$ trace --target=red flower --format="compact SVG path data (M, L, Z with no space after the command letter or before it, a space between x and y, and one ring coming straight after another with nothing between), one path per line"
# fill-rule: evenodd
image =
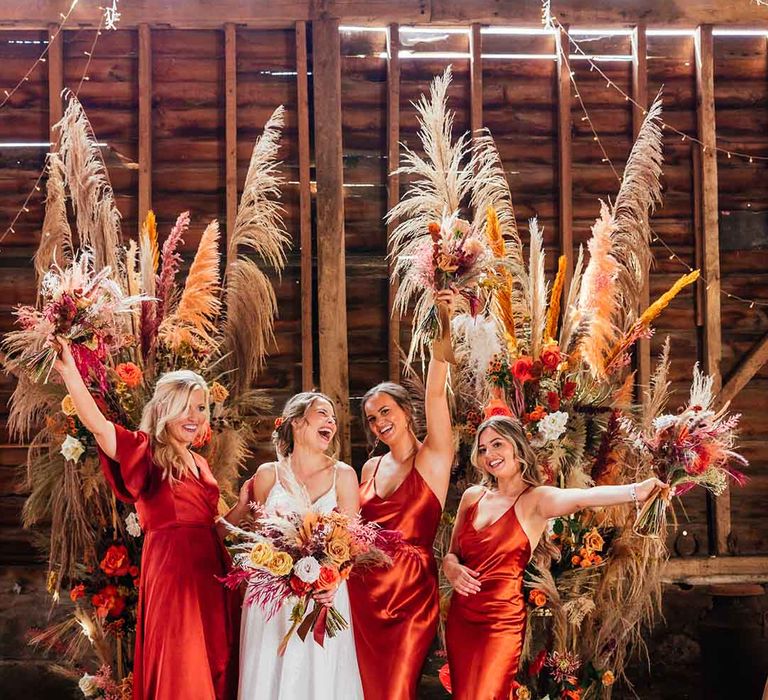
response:
M111 545L100 563L100 568L109 576L123 576L129 573L130 562L127 548L123 545Z
M441 239L441 228L439 223L435 222L430 222L428 225L428 231L430 236L435 243Z
M440 669L438 675L440 681L443 686L448 693L452 693L452 689L450 673L450 669L448 663L445 663Z
M335 587L339 583L340 579L339 570L334 566L321 566L319 577L315 583L315 588L318 590L329 590Z
M125 608L125 599L120 595L116 586L109 584L96 594L92 596L91 601L97 611L97 614L102 618L108 616L116 617L120 615Z
M512 373L521 384L534 378L533 369L533 359L527 356L523 356L514 361L512 368Z
M194 448L200 448L206 446L210 442L212 435L210 424L206 422L203 428L199 430L196 436L191 445Z
M81 583L72 588L70 592L70 597L72 602L76 602L81 598L85 597L86 594L85 589L85 585Z
M554 391L548 391L547 394L547 401L550 412L555 412L559 410L560 406L560 397L558 393Z
M115 370L118 376L128 388L136 388L142 383L143 377L141 369L135 364L131 362L117 364Z
M572 689L567 689L562 692L561 699L564 700L580 700L581 696L581 692L580 689L570 690Z
M135 578L139 576L139 568L136 566L131 566L128 571L129 575Z
M563 400L570 400L575 394L576 386L577 388L576 382L569 380L563 384L561 395Z
M537 677L540 673L543 667L546 660L547 654L546 649L542 649L529 666L528 672L531 677Z
M544 347L540 356L541 361L544 368L549 371L555 371L562 360L560 349L557 344L551 344Z
M294 575L292 575L289 580L289 586L291 590L295 595L299 596L303 596L307 594L311 588L311 584L306 583Z

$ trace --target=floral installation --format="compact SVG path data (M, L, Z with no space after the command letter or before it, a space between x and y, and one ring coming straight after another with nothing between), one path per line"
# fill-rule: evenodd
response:
M303 642L311 632L315 642L323 646L326 635L331 638L348 627L348 622L335 607L312 602L315 594L334 588L348 578L354 567L391 564L390 554L406 546L399 534L334 511L326 514L310 510L303 514L295 512L283 513L252 504L254 523L252 531L226 524L236 541L230 547L233 557L233 571L223 580L228 587L235 588L247 583L245 605L258 605L269 619L285 604L292 604L291 618L292 624L278 648L278 655L283 655L294 632Z
M628 159L618 193L610 203L601 202L584 250L580 248L573 263L561 255L553 278L548 278L542 231L536 219L530 219L525 246L515 218L505 172L490 134L470 142L468 135L452 138L453 113L446 107L450 70L434 80L430 93L417 103L423 155L407 149L400 169L413 182L400 203L389 212L389 220L398 222L389 242L401 268L412 251L426 251L433 242L425 236L431 221L459 221L471 210L475 214L465 231L483 232L493 256L473 290L473 304L460 308L451 322L455 366L451 373L457 456L448 507L455 506L464 488L478 479L470 469L470 448L481 420L498 414L518 419L535 453L542 482L561 488L636 482L654 474L683 490L698 482L716 494L728 477L740 478L730 465L744 462L733 449L738 417L712 410L711 381L695 373L691 404L680 415L663 414L668 392L669 348L666 344L644 401L637 402L630 360L637 339L652 337L654 321L684 289L698 280L698 270L683 276L644 310L640 305L642 286L652 257L650 216L661 201L661 100L658 96L649 110ZM661 572L668 555L663 537L640 537L635 528L636 510L630 506L586 511L552 521L524 576L529 617L519 679L531 699L606 698L614 681L621 678L629 655L642 647L641 627L651 623L660 603ZM429 279L406 276L399 310L413 310L414 323L424 317ZM663 501L652 498L636 529L664 535ZM420 356L430 341L414 332L408 360ZM436 549L446 552L449 538L439 534ZM580 660L563 676L564 660ZM441 591L450 597L450 586L443 581Z
M62 659L58 666L78 669L81 689L86 697L129 698L143 533L135 509L113 497L101 473L96 442L78 418L73 401L50 369L55 356L51 335L68 337L79 371L105 417L130 429L138 429L142 412L163 372L184 368L199 372L209 384L211 418L192 443L209 462L225 499L235 499L237 477L248 456L255 423L271 406L263 393L252 388L272 341L276 299L267 270L281 271L289 238L282 221L277 153L283 121L282 107L275 111L255 144L237 216L227 241L227 274L222 282L219 231L215 220L204 228L186 275L182 275L182 246L191 224L189 212L182 213L162 242L153 211L148 213L137 240L120 243L120 217L96 139L81 104L71 95L62 121L60 148L49 157L45 228L34 262L39 282L38 307L21 307L17 313L18 328L4 337L4 368L18 379L10 408L9 431L20 442L30 442L24 488L30 492L23 513L25 527L50 525L48 589L54 600L69 603L64 619L33 635L31 640ZM70 227L69 210L76 212L76 226Z

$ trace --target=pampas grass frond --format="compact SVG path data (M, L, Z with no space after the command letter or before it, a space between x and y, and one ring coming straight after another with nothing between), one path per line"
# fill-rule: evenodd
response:
M560 313L561 299L565 280L565 276L567 264L567 256L561 255L558 261L558 269L554 283L551 291L549 307L547 313L547 318L545 332L545 341L554 340L556 337Z
M547 296L547 285L545 275L545 258L543 246L543 237L536 218L532 218L529 223L530 237L529 271L530 315L531 342L530 353L534 359L538 358L543 344L546 320Z
M63 166L59 155L54 152L49 155L47 166L48 178L46 188L45 217L43 222L41 240L34 257L34 264L37 277L38 289L43 276L47 273L53 261L64 267L73 260L74 254L71 229L67 218L66 199L64 180Z
M162 248L162 264L156 285L157 305L155 322L159 324L164 318L166 314L171 312L174 300L173 296L175 281L182 259L178 250L188 229L190 221L190 214L188 211L180 214Z
M214 220L208 225L203 233L187 277L184 289L175 310L163 320L159 330L160 337L176 351L185 343L195 347L202 345L209 348L218 346L216 319L221 305L219 297L219 269L220 257L218 248L219 234L218 222Z
M503 258L505 255L505 245L497 213L493 206L488 206L485 225L485 232L491 250L496 258Z
M240 246L249 247L256 251L267 264L279 272L283 269L286 258L285 248L290 244L290 237L287 232L281 215L282 209L278 202L280 197L280 187L284 181L278 171L279 164L276 160L284 121L284 109L281 105L274 111L254 146L236 218L228 238L227 259L234 264Z
M23 442L27 440L48 415L53 414L64 396L64 390L60 384L33 382L25 372L18 372L16 376L17 382L16 386L9 402L9 411L7 428L11 439L16 442Z
M584 262L583 253L583 248L580 244L576 263L570 283L564 309L563 321L560 329L559 344L562 351L570 353L571 347L578 338L578 329L583 319L583 315L578 306L578 300L580 293Z
M156 290L156 280L159 262L159 253L155 213L150 209L142 225L139 237L140 267L143 292L148 296L154 297Z
M627 162L612 212L614 224L612 254L619 263L616 285L617 293L621 300L616 310L615 326L623 330L628 329L634 319L647 271L652 257L650 250L651 231L649 219L655 208L661 202L661 185L660 180L663 157L662 151L661 92L659 92L645 117Z
M77 97L68 91L68 104L63 117L54 127L60 131L58 153L62 163L65 181L70 193L72 206L75 216L80 245L93 249L95 267L97 270L109 265L116 274L118 267L117 253L120 240L120 214L116 205L106 166L91 125Z
M242 257L229 266L227 274L227 314L223 330L223 346L230 354L232 366L237 369L234 381L238 393L245 391L249 387L263 365L270 346L274 341L274 319L277 313L277 304L274 289L270 281L254 261Z
M642 425L645 430L650 427L654 418L663 411L668 401L670 384L669 377L670 355L670 337L666 336L665 340L654 371L650 379L650 386L644 388L646 399L643 409L643 418Z

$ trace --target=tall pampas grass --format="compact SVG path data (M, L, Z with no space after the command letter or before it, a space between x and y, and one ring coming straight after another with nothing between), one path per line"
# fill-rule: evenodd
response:
M63 167L59 154L54 152L49 155L47 166L47 174L45 214L40 243L34 257L34 265L37 278L38 288L43 277L48 271L54 262L64 267L74 259L74 252L71 228L67 217L66 196Z
M166 314L172 307L175 301L173 297L175 286L175 279L180 267L182 260L178 250L188 229L190 222L190 214L187 210L179 215L168 237L162 247L162 265L156 283L157 305L156 309L155 324L159 325L164 319Z
M66 185L69 189L80 245L92 249L96 270L109 265L117 274L118 266L117 252L120 240L120 214L117 208L107 169L91 125L80 102L74 94L70 92L65 96L68 102L63 118L53 127L59 132L59 145L58 154L61 160Z
M538 358L543 344L547 312L547 285L545 275L545 258L543 246L543 237L536 218L532 218L529 223L530 238L529 263L529 292L530 338L530 353L534 359Z

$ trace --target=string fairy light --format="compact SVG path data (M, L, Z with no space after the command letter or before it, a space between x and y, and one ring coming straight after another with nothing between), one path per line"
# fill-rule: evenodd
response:
M601 162L608 164L620 185L622 180L607 153L601 141L586 107L581 97L575 79L575 73L570 68L567 56L560 41L558 47L561 57L569 71L570 80L583 113L581 120L588 124L592 133L593 141L597 142L602 154ZM695 269L676 253L655 231L652 237L652 241L660 244L666 251L669 260L682 265L689 273ZM747 304L751 310L757 307L768 307L768 301L747 298L725 290L720 287L720 293L729 299ZM661 127L665 127L682 137L682 141L689 139L706 148L703 143L678 130L663 122ZM579 51L586 55L564 28L558 24L559 31L568 36L570 43ZM641 110L643 114L647 115L647 109L622 92L626 98ZM708 290L709 284L705 275L700 274L700 278ZM725 151L729 156L738 154L733 151L729 152ZM602 74L599 67L595 68ZM556 23L556 17L551 19Z
M32 188L26 197L23 203L0 238L0 246L9 234L15 233L15 227L22 214L30 212L29 203L36 193L42 192L41 183L46 174L50 155L50 151L45 157L42 168L36 179ZM102 15L89 51L84 52L88 57L81 77L77 87L73 94L78 97L84 83L89 80L88 73L93 57L98 40L101 35L105 19L104 15ZM53 152L57 151L60 138L60 133L55 143L51 144ZM71 10L79 0L74 0ZM57 35L61 30L61 25L55 34Z
M70 7L66 13L60 13L61 21L56 31L50 37L43 49L40 55L17 83L11 90L3 89L3 97L0 101L0 109L2 109L25 82L27 83L39 64L47 62L47 55L51 47L58 38L63 28L80 0L72 0Z

